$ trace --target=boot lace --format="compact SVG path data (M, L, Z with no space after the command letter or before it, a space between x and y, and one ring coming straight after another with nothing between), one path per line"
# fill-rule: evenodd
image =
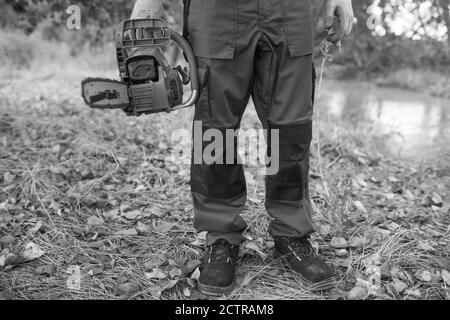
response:
M288 246L292 252L299 256L308 257L316 257L316 254L314 249L311 244L308 240L307 238L290 238L292 239L288 239Z
M233 260L232 259L231 245L227 242L223 242L219 240L215 243L211 245L208 263L228 263Z

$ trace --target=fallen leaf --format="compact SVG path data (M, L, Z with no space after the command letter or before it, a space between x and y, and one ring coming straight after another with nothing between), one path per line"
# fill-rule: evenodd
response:
M135 188L135 192L138 193L146 190L147 189L145 185L141 184L139 185Z
M162 284L161 288L161 292L163 292L169 290L173 288L177 285L179 280L168 280Z
M95 276L103 273L104 269L104 265L103 264L100 264L96 265L91 265L90 268L89 272L91 276Z
M103 213L103 217L107 219L113 220L119 220L120 218L119 210L117 209L113 209L113 210L106 212Z
M356 285L348 294L348 299L353 300L363 300L367 298L368 294L367 289L357 286Z
M371 284L370 283L368 280L360 279L362 278L357 278L356 288L357 287L359 287L367 289L369 288Z
M402 280L408 281L409 279L407 275L406 275L404 270L400 269L399 267L394 265L395 266L391 266L390 271L390 275L394 280L394 278L398 278Z
M33 242L30 242L26 244L25 249L23 253L23 257L28 260L33 260L38 258L45 254L45 251L41 249L38 245Z
M316 241L311 241L310 243L312 248L313 248L316 255L319 255L319 250L320 246L318 242Z
M30 228L28 232L30 235L34 235L39 232L39 231L42 227L42 221L38 221L31 229Z
M420 274L419 275L419 279L422 281L426 282L430 282L432 279L432 277L430 271L426 270L422 270Z
M377 177L373 176L369 179L372 183L379 184L383 183L382 182L382 180Z
M198 281L200 277L200 269L198 268L196 268L192 274L190 278Z
M419 299L422 297L422 294L420 289L407 289L406 291L405 289L405 294L412 296Z
M157 279L162 280L167 278L167 276L163 270L156 268L157 269L153 269L152 272L147 272L144 274L147 279Z
M247 249L247 253L250 253L251 251L255 252L264 262L267 259L268 255L269 254L264 253L259 242L255 241L246 241L244 245L244 250Z
M5 253L7 254L2 254L0 257L0 267L5 267L11 265L17 265L22 263L26 261L27 260L23 257L12 253Z
M380 267L380 274L382 279L385 280L391 278L390 269L391 271L391 266L390 262L384 262Z
M191 292L189 288L187 287L186 286L183 290L183 295L189 298L191 296Z
M96 216L90 216L87 220L88 225L91 226L99 226L104 224L104 220Z
M434 212L440 211L441 209L441 207L433 205L431 207Z
M0 243L4 244L8 244L14 242L15 238L13 236L9 235L5 235L0 238Z
M137 224L137 231L142 234L150 234L152 231L152 227L139 221Z
M122 236L136 236L138 235L137 231L133 228L132 229L128 229L119 231L115 233L115 235Z
M379 252L376 252L372 254L364 259L363 258L363 263L366 268L368 268L373 265L380 265L380 256Z
M180 268L184 268L182 267L186 264L187 258L185 257L180 257L182 258L169 259L169 264L173 266L179 267Z
M143 211L142 215L145 217L148 217L155 216L159 218L163 218L166 214L167 213L160 208L158 207L153 207Z
M350 268L351 264L351 263L350 259L346 258L348 259L340 259L335 261L334 264L335 265L339 267L348 268Z
M331 234L331 226L328 224L324 224L320 225L319 229L319 233L323 236L327 236L327 235Z
M150 258L144 262L144 267L145 271L150 271L154 269L155 267L159 267L162 263L162 261L159 257L155 255L155 256L148 257Z
M48 265L39 266L35 268L34 272L39 275L46 275L51 276L55 273L57 269L56 265L52 264L48 264Z
M426 207L430 207L433 203L430 196L426 196L422 199L421 204L422 206Z
M192 261L188 261L186 265L182 268L183 272L184 275L188 275L193 272L196 268L200 266L201 262L202 261L196 260L190 260Z
M388 176L388 181L392 183L399 182L401 181L397 178L392 176L390 176L389 178Z
M268 250L269 248L269 250L274 248L275 244L273 240L267 240L265 246Z
M123 211L122 216L129 220L136 220L141 213L140 210L134 210L136 211L132 211L124 212Z
M4 180L3 185L6 186L7 186L13 183L14 179L14 175L9 172L5 172L3 176Z
M408 285L400 280L398 279L394 279L394 281L393 285L398 292L399 293L401 293L408 288Z
M348 251L345 249L339 249L335 250L335 252L336 256L340 257L344 257L348 255Z
M406 190L405 192L405 196L408 200L412 201L415 200L415 196L414 195L410 190Z
M369 185L368 184L365 180L365 178L363 174L359 174L353 179L355 183L360 185L361 187L365 188Z
M0 290L0 301L12 300L12 294L9 290L5 289L4 290Z
M433 192L430 197L431 199L432 204L434 204L436 206L441 207L443 203L442 198L435 192Z
M366 239L363 237L354 237L350 239L348 245L353 248L360 248L364 247L366 243Z
M353 201L353 204L357 211L361 213L368 213L367 209L364 206L360 201Z
M441 273L442 278L445 283L450 286L450 272L449 272L446 270L442 270Z
M158 225L155 229L155 231L162 234L166 233L172 229L175 225L175 224L163 221L158 224Z
M200 246L200 247L204 245L206 241L206 232L200 232L199 234L198 232L196 239L190 243L191 245L196 246Z
M387 225L387 228L392 231L398 230L401 226L398 224L392 221L391 223Z
M258 204L262 203L262 200L249 196L248 195L247 199L254 204L258 205Z
M338 249L344 249L348 247L348 244L346 239L342 237L333 237L330 243L331 246Z
M197 286L197 280L189 278L186 279L188 285L192 288L196 288Z
M162 288L160 286L156 285L155 286L151 286L150 288L146 290L152 297L156 299L160 299L162 294Z
M128 297L136 293L140 288L138 284L130 282L127 282L122 284L117 287L117 293L122 296L126 296Z
M393 193L385 193L384 196L387 200L393 200L395 198L395 194Z
M173 278L180 277L183 273L181 269L179 268L174 268L169 271L169 274L172 279Z

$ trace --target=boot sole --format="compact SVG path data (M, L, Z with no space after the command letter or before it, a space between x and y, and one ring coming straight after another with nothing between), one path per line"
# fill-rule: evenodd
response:
M332 289L336 287L336 278L333 276L329 278L319 282L313 282L309 280L304 276L300 273L292 269L285 255L283 255L277 251L275 249L273 252L273 259L276 260L280 260L284 266L288 269L293 271L297 273L296 274L300 276L302 280L308 284L310 290L311 290L315 292L328 290Z
M226 287L220 287L207 285L203 284L200 282L198 282L198 288L200 292L206 295L215 296L221 296L230 294L233 290L236 284L236 280L234 280L232 284L230 286Z

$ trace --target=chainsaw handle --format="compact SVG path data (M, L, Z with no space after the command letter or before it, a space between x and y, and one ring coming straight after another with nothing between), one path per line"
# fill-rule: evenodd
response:
M187 61L189 64L189 68L191 87L191 95L187 101L179 105L173 107L171 110L176 110L184 108L189 107L195 104L198 98L199 94L199 84L197 64L196 58L193 51L191 47L185 38L184 38L178 33L174 31L171 31L171 40L181 47L181 48L185 54Z

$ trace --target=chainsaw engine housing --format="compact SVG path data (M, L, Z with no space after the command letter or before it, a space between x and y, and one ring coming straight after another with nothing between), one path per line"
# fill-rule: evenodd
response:
M124 21L117 27L116 36L116 52L121 81L94 78L90 78L83 81L82 86L83 97L86 103L94 108L106 109L119 108L123 109L127 115L136 116L160 112L168 112L193 105L198 97L198 81L196 61L191 48L184 38L169 29L167 22L161 19L138 19ZM172 68L166 60L162 48L172 40L183 49L189 64L189 74L179 66ZM191 82L191 97L183 104L183 86Z
M183 84L179 72L175 69L163 69L154 56L146 55L137 55L129 58L126 64L126 71L124 79L128 84L129 90L130 106L123 110L130 115L134 115L149 114L164 111L170 111L171 108L182 103L183 95Z

